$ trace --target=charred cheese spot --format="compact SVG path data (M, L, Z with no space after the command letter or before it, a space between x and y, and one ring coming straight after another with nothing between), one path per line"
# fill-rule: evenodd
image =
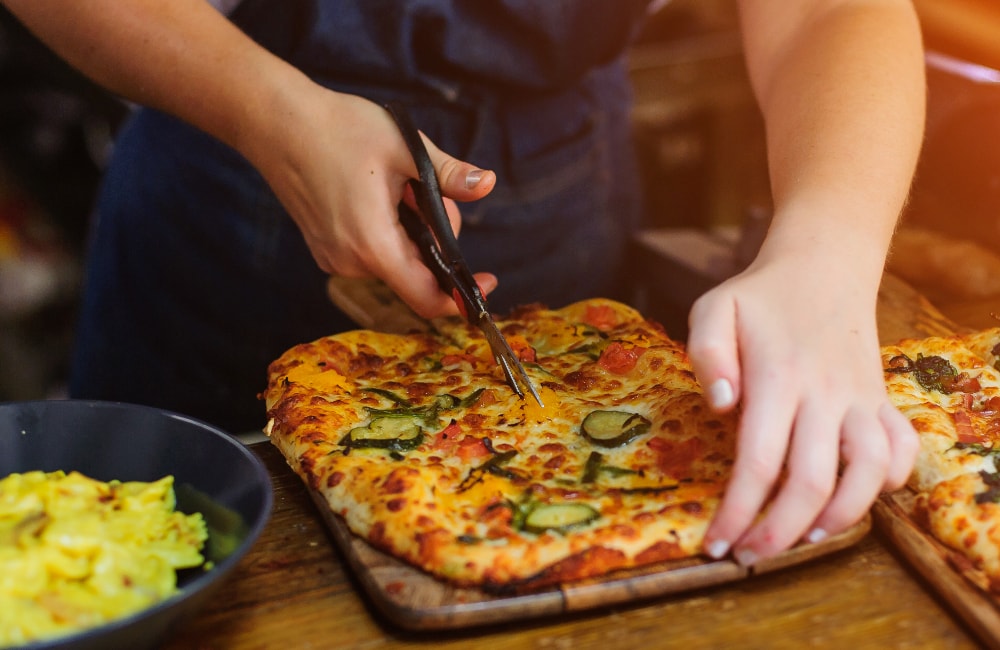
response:
M703 503L695 501L687 501L681 505L681 509L685 512L696 515L705 512L705 507Z
M441 549L446 549L454 536L446 530L441 528L432 530L418 532L415 536L418 546L418 553L420 558L427 560L436 557L441 553Z
M372 524L368 537L369 541L373 543L375 546L382 547L385 542L388 541L385 536L385 522L377 521Z
M685 557L687 554L681 546L675 541L659 540L636 555L636 562L641 563L648 563L657 562Z
M681 431L683 428L682 424L679 420L675 419L667 419L662 422L660 426L661 430L668 433L675 433Z
M401 377L407 377L411 375L415 372L413 368L410 364L406 363L397 363L394 367L394 372L396 376Z
M614 534L614 536L626 539L633 539L638 537L638 532L634 526L622 524L614 524L616 525L610 526L608 530Z
M386 478L381 487L382 492L386 494L401 494L408 490L413 484L415 478L419 476L420 472L415 469L407 467L401 467L393 470Z
M481 413L468 413L461 418L461 423L466 426L473 428L478 428L483 426L489 418L486 415Z
M363 376L379 370L386 363L386 359L376 353L363 350L359 350L352 358L348 366L348 373L353 376Z
M439 388L438 386L423 382L411 382L404 387L408 398L415 400L434 395L438 392Z
M551 458L544 463L544 468L552 470L559 469L566 461L566 456L558 455Z
M598 383L598 378L594 375L582 370L569 372L564 378L565 383L577 391L583 393L590 392Z

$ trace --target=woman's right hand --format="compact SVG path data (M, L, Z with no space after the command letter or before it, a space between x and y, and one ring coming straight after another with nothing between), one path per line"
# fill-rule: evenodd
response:
M272 112L274 122L253 130L265 136L242 147L299 227L318 266L328 273L353 278L379 277L418 314L426 318L457 313L456 304L440 288L398 220L397 204L404 200L414 203L406 181L417 177L416 165L395 123L386 109L363 98L331 91L308 82L282 110ZM457 235L462 222L455 201L472 201L487 195L495 183L495 175L443 153L424 135L424 141L437 172L451 222ZM476 279L487 294L498 282L491 273L476 273Z

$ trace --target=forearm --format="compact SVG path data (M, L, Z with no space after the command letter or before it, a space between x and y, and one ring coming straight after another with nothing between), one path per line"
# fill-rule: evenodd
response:
M132 101L168 112L194 125L242 151L252 146L252 133L264 123L268 110L274 110L273 121L282 120L276 101L282 94L279 89L307 83L303 75L253 42L204 0L90 0L86 2L56 2L48 0L1 0L38 37L73 66L102 86Z
M793 5L782 0L745 0L741 4L749 73L765 119L775 218L763 254L785 254L794 249L820 260L850 256L852 270L877 279L896 220L906 199L922 136L925 94L922 51L916 19L908 2L891 0L842 2L820 0ZM767 11L777 1L782 11ZM786 22L774 22L777 15Z

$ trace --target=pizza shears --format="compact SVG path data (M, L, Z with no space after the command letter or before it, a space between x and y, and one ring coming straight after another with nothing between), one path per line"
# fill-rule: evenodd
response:
M419 215L402 201L399 206L400 220L409 237L417 244L425 263L434 274L441 288L452 296L464 318L482 331L511 388L523 399L526 390L543 407L542 401L536 389L517 356L494 322L485 297L475 280L460 250L444 205L436 173L422 140L405 107L396 101L386 106L401 132L416 165L419 178L410 181L420 211Z

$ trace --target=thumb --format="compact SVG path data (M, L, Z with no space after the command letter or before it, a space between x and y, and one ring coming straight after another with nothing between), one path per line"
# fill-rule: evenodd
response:
M480 199L487 195L493 188L496 182L496 176L493 171L481 169L470 163L464 162L445 153L439 149L422 133L426 148L436 171L443 196L459 201L472 201Z

